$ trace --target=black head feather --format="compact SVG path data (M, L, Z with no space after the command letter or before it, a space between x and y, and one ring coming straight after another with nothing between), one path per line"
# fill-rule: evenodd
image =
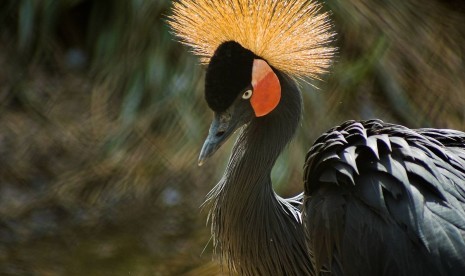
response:
M210 61L206 72L205 87L205 97L208 104L211 109L216 112L221 112L227 109L244 89L251 84L253 60L256 57L253 52L243 47L238 43L234 41L229 41L221 44L216 50Z

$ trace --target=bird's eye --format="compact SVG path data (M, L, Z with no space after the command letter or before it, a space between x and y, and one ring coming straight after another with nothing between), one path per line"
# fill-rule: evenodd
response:
M252 90L248 89L250 90L245 91L243 95L242 94L242 98L246 100L251 98L252 94L253 94Z

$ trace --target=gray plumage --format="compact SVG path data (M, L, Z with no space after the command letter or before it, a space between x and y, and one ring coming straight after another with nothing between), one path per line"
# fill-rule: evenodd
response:
M305 169L305 182L304 223L307 234L307 243L314 256L312 262L316 270L327 269L338 275L465 275L465 133L451 130L422 129L414 130L376 120L360 122L351 121L329 131L318 139L307 155Z
M300 218L300 210L291 204L295 201L283 199L273 192L270 176L271 170L276 160L294 134L297 128L301 109L301 99L294 82L280 75L283 91L289 97L283 97L280 105L272 113L265 117L255 118L243 127L232 151L232 155L222 178L215 188L210 192L207 201L211 206L212 231L214 235L214 242L220 251L223 260L227 261L230 267L237 271L242 275L308 275L313 273L306 248L304 231Z
M304 179L305 191L303 196L282 200L272 189L270 174L276 160L293 136L301 116L301 97L294 81L278 73L282 87L282 98L278 107L266 117L242 116L239 125L243 124L224 175L209 195L207 201L211 208L210 216L215 245L223 261L242 275L465 275L465 133L449 130L422 129L414 130L376 120L360 122L350 121L323 134L314 144L306 157ZM249 112L238 99L227 112L231 117Z

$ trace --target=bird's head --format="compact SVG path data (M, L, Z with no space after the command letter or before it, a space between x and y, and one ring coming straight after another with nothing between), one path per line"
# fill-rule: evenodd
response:
M281 87L280 82L276 74L269 64L263 59L257 56L252 52L234 41L228 41L219 46L212 57L208 65L205 82L205 98L209 106L214 112L214 118L199 158L199 164L212 155L227 139L236 129L247 123L254 118L265 116L274 110L279 103L281 96Z
M239 0L232 1L226 0L179 0L174 2L173 13L169 22L176 35L186 44L192 47L194 53L201 57L201 61L207 65L205 84L205 98L209 106L214 112L214 118L199 158L199 164L212 155L236 129L256 118L270 116L280 103L282 88L279 75L283 74L295 79L317 79L320 74L326 72L336 49L327 45L334 37L328 18L328 14L320 11L320 5L308 0L259 1Z

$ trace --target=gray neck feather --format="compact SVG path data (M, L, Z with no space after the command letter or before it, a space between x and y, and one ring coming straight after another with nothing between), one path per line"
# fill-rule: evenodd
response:
M273 192L270 175L276 160L293 136L298 125L301 114L301 101L300 94L293 81L281 77L282 91L281 102L275 110L267 116L256 118L242 129L233 149L231 158L222 178L208 196L207 202L212 205L210 214L215 247L220 250L221 261L227 261L229 267L243 275L308 275L313 274L309 256L306 250L304 234L300 219L300 212Z

